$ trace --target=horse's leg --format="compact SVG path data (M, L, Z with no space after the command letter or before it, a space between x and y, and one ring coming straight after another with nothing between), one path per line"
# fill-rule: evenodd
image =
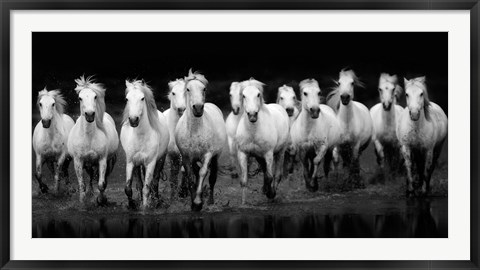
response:
M38 182L41 193L47 193L48 191L48 186L42 182L42 166L44 162L44 161L41 155L40 154L36 154L36 170L35 175L37 182Z
M55 182L54 187L54 192L58 194L60 189L60 178L61 172L63 168L63 164L64 164L66 158L66 154L64 153L62 153L59 157L56 163L54 163L54 178Z
M209 197L208 204L214 204L214 187L216 183L218 170L218 155L213 157L212 156L210 168L209 183L210 192Z
M412 166L411 153L411 149L405 145L402 145L401 150L403 157L405 161L405 165L407 172L406 192L406 197L410 196L413 192L413 185Z
M242 151L238 150L237 153L238 161L240 166L240 170L241 176L240 183L242 190L242 199L241 201L242 205L245 205L245 200L248 177L248 158L247 154Z
M273 150L269 150L264 156L266 164L267 185L267 190L266 194L267 198L272 199L275 197L276 193L275 189L272 186L274 179L274 157Z
M134 208L135 206L133 199L132 185L133 175L134 165L132 161L127 160L126 169L126 184L124 190L128 200L128 207L130 208Z
M82 160L78 158L74 158L74 166L78 182L79 190L79 200L82 205L85 201L86 193L86 186L84 182L83 173L83 162Z
M358 175L360 172L359 155L360 157L360 142L359 142L355 144L352 149L352 162L351 166L352 172L353 174Z
M170 168L170 181L171 195L170 195L172 200L175 199L179 188L178 184L178 174L180 170L180 164L181 160L180 159L180 155L175 154L171 154L170 156L169 154Z
M324 158L323 166L325 177L325 178L329 178L328 177L331 167L331 163L333 159L333 150L331 149L327 149Z
M379 140L374 140L375 152L375 153L377 157L377 163L380 167L382 170L384 167L384 162L385 158L384 154L383 147Z
M234 167L231 169L235 170L231 173L231 177L234 178L238 178L238 170L239 172L238 164L236 156L236 151L237 151L234 139L228 136L227 139L229 149L231 166Z
M264 177L264 182L262 186L262 193L265 194L266 194L267 188L267 180L266 169L266 165L265 160L261 157L255 156L255 159L259 165ZM249 163L247 166L247 168L249 164L250 165Z
M423 175L424 175L424 183L422 183L422 195L426 196L427 195L428 195L430 188L430 179L431 175L430 172L431 168L433 165L432 160L433 162L433 149L427 149L425 156L425 163Z
M203 157L202 166L199 171L198 174L198 179L196 189L196 194L192 204L192 210L195 211L199 211L201 210L203 205L202 196L203 186L203 182L208 172L208 169L212 158L212 154L211 152L207 152Z
M152 182L154 181L154 172L157 161L156 159L155 159L145 166L145 178L143 188L143 203L142 207L146 209L149 205L150 196L150 192L153 188Z
M275 192L283 177L284 174L285 176L288 172L287 167L284 163L285 161L285 150L281 150L280 152L275 155L274 156L274 166L275 172L273 182L273 190L274 188Z
M324 144L323 144L317 149L316 154L316 155L313 161L314 170L312 175L313 185L313 191L317 191L318 189L318 181L320 169L320 164L323 159L324 159L325 153L326 153L328 149L326 145Z
M99 175L98 182L98 188L100 192L97 198L97 203L100 205L105 205L107 201L106 197L104 193L107 185L106 179L107 163L107 157L102 157L98 162L98 171Z
M302 148L299 152L299 157L302 163L303 167L303 173L305 184L306 187L308 191L312 191L311 185L310 182L309 163L309 159L307 154L307 150L303 149Z
M161 177L161 174L163 170L166 158L164 154L164 156L160 157L157 161L154 169L153 188L154 195L156 199L159 199L159 181Z

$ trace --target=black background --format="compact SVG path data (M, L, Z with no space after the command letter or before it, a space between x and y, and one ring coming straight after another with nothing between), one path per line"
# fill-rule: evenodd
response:
M35 106L37 92L45 86L49 89L61 88L70 105L76 103L74 79L82 75L96 75L98 82L104 83L107 89L107 112L109 104L123 104L126 78L145 79L154 89L158 106L162 110L168 108L167 85L168 81L185 76L191 67L204 73L210 82L207 93L207 100L216 104L226 112L229 110L228 91L229 84L233 81L243 80L253 77L267 84L266 91L266 102L274 102L277 88L285 83L293 85L298 92L298 82L310 77L318 80L324 94L328 93L341 68L351 67L366 84L365 89L356 89L355 99L370 107L378 101L377 88L379 73L386 72L409 78L426 74L431 100L437 103L448 113L447 103L448 71L448 33L411 33L393 32L389 33L369 32L365 33L291 32L243 32L213 33L209 32L181 33L164 32L146 33L91 33L41 33L37 32L33 34L33 106ZM66 112L75 113L79 106L70 106ZM400 104L406 105L403 97Z

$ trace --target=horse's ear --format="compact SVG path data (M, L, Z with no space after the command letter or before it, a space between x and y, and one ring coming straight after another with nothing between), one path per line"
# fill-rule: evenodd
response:
M129 88L133 86L133 84L127 80L125 80L126 87Z
M406 85L411 81L409 80L404 77L404 85Z
M416 79L416 80L422 83L425 83L426 79L426 76L422 76L417 78Z

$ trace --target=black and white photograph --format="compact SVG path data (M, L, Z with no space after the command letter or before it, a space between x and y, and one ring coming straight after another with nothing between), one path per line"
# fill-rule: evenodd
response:
M33 238L448 238L448 81L448 53L449 37L447 32L32 32L32 135L31 185Z

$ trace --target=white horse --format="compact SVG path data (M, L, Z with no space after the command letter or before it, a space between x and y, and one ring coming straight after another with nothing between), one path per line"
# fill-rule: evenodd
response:
M366 106L358 102L354 101L354 86L364 86L359 80L353 70L344 70L339 73L339 78L337 87L327 96L327 104L336 111L337 118L340 126L340 139L338 149L344 164L350 167L351 172L356 174L360 172L359 161L359 157L363 151L368 145L371 139L373 131L373 126L371 117L369 111Z
M375 152L377 156L377 162L382 169L386 160L390 169L397 168L400 162L400 146L396 134L396 128L399 122L400 116L403 109L397 102L403 92L403 88L399 84L398 79L396 75L390 75L386 73L381 73L379 81L378 90L381 102L375 105L370 109L370 113L374 128L372 138L375 148Z
M203 75L190 69L187 77L185 77L185 82L187 105L186 110L178 122L175 131L175 140L182 156L182 161L189 183L192 200L192 210L197 211L201 210L203 203L202 194L204 181L210 168L209 184L210 190L208 204L214 204L214 187L217 179L218 163L218 158L222 151L227 139L225 124L221 110L215 105L211 103L205 103L206 89L208 82ZM196 178L196 183L192 187L192 170ZM201 167L197 164L201 162Z
M291 129L293 123L297 118L299 114L298 104L299 104L295 93L293 87L288 86L284 85L280 87L279 86L278 90L276 103L282 106L286 111L289 118L289 125ZM291 148L291 139L289 134L289 146L285 154L285 164L290 174L293 172L293 167L295 159L294 151L292 146Z
M232 112L228 116L226 120L226 127L228 147L229 147L230 161L232 166L235 167L236 171L232 173L231 178L238 178L238 174L239 170L237 159L237 146L235 140L236 133L238 125L243 114L243 103L241 83L237 82L232 82L230 86L230 90L229 95L232 108Z
M333 156L338 163L338 155L335 148L340 140L340 127L334 111L326 105L320 104L320 99L321 91L317 81L313 79L307 79L300 82L301 99L302 109L296 121L294 122L290 132L293 146L299 151L300 159L303 165L303 171L306 188L310 191L314 191L318 190L318 181L321 161L324 160L323 167L326 178L330 170L330 166Z
M59 193L59 184L60 178L64 178L67 184L69 183L68 174L68 166L72 158L68 155L67 146L68 135L74 124L73 118L63 113L66 102L58 90L47 91L46 88L39 92L37 103L41 115L41 119L34 129L33 138L33 147L36 157L36 171L35 175L42 193L46 193L48 189L47 185L42 182L42 167L45 162L54 176L54 187L55 193Z
M170 101L170 109L165 110L164 114L167 121L170 138L168 146L168 156L170 163L171 197L174 198L176 192L179 191L180 197L185 197L188 192L184 178L180 184L180 190L178 190L179 183L178 182L178 175L180 171L182 162L181 155L175 140L175 128L180 118L183 114L186 108L185 85L185 80L182 78L168 83L169 89L168 97Z
M98 188L100 192L96 202L100 205L106 204L106 198L104 193L107 185L107 177L113 169L116 159L116 152L119 142L118 136L113 118L105 111L105 89L102 84L96 83L91 76L86 78L83 76L75 80L77 85L75 89L79 99L81 113L70 133L68 139L68 152L72 156L79 185L80 202L84 204L86 195L86 187L83 176L84 168L90 176L90 187L92 190L92 180L98 177Z
M143 207L149 206L150 191L153 190L154 194L158 194L158 183L164 164L169 142L169 133L166 119L162 113L157 108L152 90L144 81L136 80L134 81L126 81L126 103L120 137L121 142L126 155L126 181L125 192L128 198L130 208L134 206L131 187L132 183L133 172L135 168L139 171L144 171L145 175L142 195L143 199Z
M277 185L282 179L284 167L284 155L285 151L288 146L289 128L289 121L288 116L284 108L277 104L265 104L263 97L263 83L252 78L242 83L244 113L240 120L237 130L236 139L238 146L238 159L241 170L242 204L245 204L245 200L248 176L248 156L254 156L262 168L264 173L264 180L263 191L269 199L275 198Z
M429 101L425 77L419 77L409 80L405 79L404 83L406 92L407 106L402 112L400 116L400 121L397 127L397 136L401 146L401 151L404 159L407 172L407 188L406 192L407 196L414 195L414 168L420 178L421 191L423 195L427 195L430 187L430 180L438 158L441 152L444 141L447 135L448 123L447 117L441 107L434 103Z

